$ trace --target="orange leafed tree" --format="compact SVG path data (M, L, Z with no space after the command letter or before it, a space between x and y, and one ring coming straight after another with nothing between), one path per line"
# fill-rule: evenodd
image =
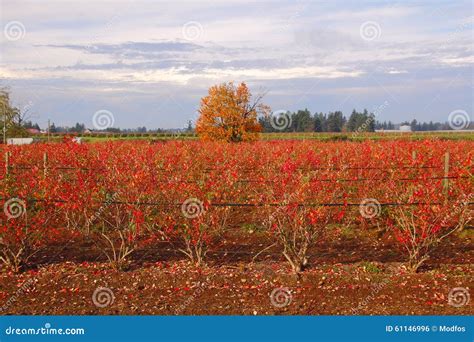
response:
M261 126L258 121L258 115L268 115L270 111L269 107L261 103L263 94L253 98L246 84L242 83L236 86L231 82L213 86L208 90L208 95L202 98L199 111L200 116L196 125L196 130L201 139L208 140L216 140L232 142L249 141L258 139L258 135L261 130Z

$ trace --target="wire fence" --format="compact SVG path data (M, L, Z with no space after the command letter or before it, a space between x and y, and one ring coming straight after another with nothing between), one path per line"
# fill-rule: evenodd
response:
M155 206L158 207L180 207L184 204L181 202L154 202L132 201L106 201L93 200L92 202L96 204L113 205ZM240 203L230 202L211 202L206 204L206 206L217 207L283 207L289 205L289 203L279 202ZM305 203L291 202L291 205L301 207L349 207L372 206L374 203L343 203ZM380 202L376 205L385 206L436 206L450 204L459 204L459 202L450 201L452 202ZM25 198L24 201L31 203L65 203L81 204L80 201L54 199L34 198ZM472 205L474 202L463 202L464 205ZM0 198L0 200L5 201L10 198Z
M447 173L445 168L438 166L422 166L400 165L399 166L383 167L333 167L329 168L327 167L297 168L297 170L304 171L319 171L323 170L332 171L359 170L376 170L387 171L401 169L421 170L426 169L441 170L445 170L444 176L421 177L402 177L398 178L388 177L382 177L376 178L372 177L346 178L312 178L308 181L315 182L356 182L379 181L417 181L430 180L469 179L473 176L449 176L449 167ZM80 170L83 171L101 171L105 172L114 170L111 168L97 168L73 166L58 166L34 165L11 165L7 162L2 169L8 174L13 173L14 170L25 170L42 169L45 175L53 170L72 171ZM270 183L281 182L281 178L276 178L272 179L237 179L236 183ZM190 183L201 182L202 178L195 179L187 178L185 179L178 179L156 180L156 182L165 183ZM243 172L252 172L255 178L262 173L277 173L281 170L270 170L238 169L238 168L234 171ZM197 171L204 173L215 171L225 171L225 168L205 168ZM171 173L173 170L153 166L153 172L166 172ZM132 168L128 166L127 171L141 169L138 167ZM189 170L191 172L196 170Z
M337 167L298 167L295 169L302 171L318 171L322 170L333 171L358 170L386 170L409 169L443 169L443 166L428 166L397 165L399 166L382 167L366 166L357 167L359 166ZM48 166L46 167L51 170L82 170L105 171L110 171L112 168L101 167L101 168L84 167L80 166ZM4 164L3 169L9 168L10 169L20 169L29 170L39 168L44 168L44 164L33 165L29 164L9 165ZM233 166L233 170L244 172L249 172L262 171L275 172L280 171L277 169L270 170L270 169L257 170L253 168L241 168ZM223 165L223 169L217 167L211 168L208 167L198 170L202 172L221 171L228 165ZM173 171L169 169L153 166L153 170L158 171ZM139 169L140 167L131 168L128 163L126 170ZM117 164L112 166L118 166Z
M393 165L385 167L369 166L362 167L358 166L326 167L299 167L298 170L315 171L326 170L330 171L337 170L381 170L385 171L401 169L420 170L426 169L433 170L444 170L444 176L404 177L375 177L325 178L310 178L306 181L313 182L366 182L375 181L379 182L398 181L418 181L443 180L443 190L446 194L446 201L442 203L438 202L417 202L405 203L393 202L379 203L380 206L406 206L439 205L448 203L447 188L447 184L448 180L462 179L473 179L473 176L464 176L462 175L450 176L449 151L445 155L444 166L424 165ZM14 170L28 170L37 169L42 170L45 177L52 175L48 174L53 170L76 170L99 171L112 171L112 168L102 167L96 168L92 167L70 166L54 166L49 164L47 155L45 152L42 165L21 164L17 165L12 165L8 151L5 155L5 164L3 169L8 174ZM95 203L100 204L118 204L144 206L157 206L170 207L181 206L183 203L159 202L115 201L97 201L96 199ZM285 206L285 203L245 203L226 202L222 203L208 203L205 205L216 207L252 207ZM360 203L349 203L345 201L344 203L291 203L295 206L302 207L335 206L343 207L360 206ZM195 179L187 178L181 179L158 179L153 181L157 183L168 184L192 183L203 182L202 178ZM234 179L234 183L252 183L257 184L274 183L281 182L281 177L269 179ZM29 198L25 201L32 203L39 202L48 203L71 203L71 201L55 199L35 198ZM197 171L201 172L220 171L226 171L227 164L221 168L217 167L206 167ZM171 172L173 170L153 165L151 167L153 171L158 171ZM236 171L242 171L255 172L256 170L246 167L242 168L236 167ZM128 170L136 169L140 167L132 168L128 165ZM257 170L260 171L271 171L269 170Z
M399 182L411 181L443 180L466 179L472 179L472 176L436 176L432 177L419 177L415 178L411 177L405 177L397 178L389 177L377 178L373 177L363 178L313 178L307 180L310 182L358 182L381 181L401 181ZM154 182L161 183L169 184L176 183L198 183L204 180L201 178L188 178L184 179L168 179L164 180L160 179L154 180ZM237 183L277 183L281 182L281 178L275 178L273 179L235 179L234 181ZM51 170L47 170L44 172L48 172ZM259 175L254 175L255 178ZM13 174L17 174L12 172L11 172Z

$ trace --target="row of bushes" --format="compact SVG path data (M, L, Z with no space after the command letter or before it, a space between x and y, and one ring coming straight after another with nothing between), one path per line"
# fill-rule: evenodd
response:
M100 246L114 267L120 268L137 248L158 240L180 241L175 247L195 263L204 263L209 248L218 248L220 238L229 224L229 215L233 204L252 209L245 213L246 219L264 228L278 246L294 272L301 272L309 264L308 251L320 242L331 240L345 226L382 225L394 236L406 255L408 267L415 272L439 242L470 223L473 179L471 170L474 150L471 142L395 141L373 143L331 142L324 143L287 141L260 142L249 144L222 144L190 141L161 144L149 144L145 142L112 142L100 144L78 144L72 143L9 147L9 173L1 176L4 186L0 189L6 215L0 229L0 253L2 262L17 270L42 246L75 236L88 236ZM445 152L450 149L450 164L445 163Z

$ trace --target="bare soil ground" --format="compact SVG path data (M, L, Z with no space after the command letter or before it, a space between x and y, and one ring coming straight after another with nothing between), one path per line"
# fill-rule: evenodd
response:
M110 270L104 257L94 244L86 241L73 241L41 251L31 262L29 269L19 274L0 272L0 314L97 315L113 314L188 315L351 315L470 315L474 314L474 299L459 307L448 304L448 294L451 289L459 287L472 291L474 283L474 245L469 234L462 234L442 243L424 267L416 274L408 274L403 266L404 256L396 248L393 241L385 237L377 238L377 232L349 233L333 241L315 247L311 252L310 267L299 276L292 275L276 246L266 250L254 259L255 255L272 243L262 233L239 229L228 232L220 241L218 248L209 252L207 267L197 267L190 264L168 243L164 242L156 246L134 252L129 270L121 272ZM113 296L95 297L100 305L94 304L93 293L100 287L108 288Z

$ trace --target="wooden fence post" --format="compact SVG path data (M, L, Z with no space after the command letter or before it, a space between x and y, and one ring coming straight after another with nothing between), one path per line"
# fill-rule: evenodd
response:
M9 162L9 152L7 152L9 151L5 152L5 163L6 175L9 175L9 171L10 167Z
M43 156L43 170L44 176L46 179L46 177L48 173L48 157L46 151Z
M449 201L448 200L449 186L449 178L448 180L449 174L449 166L450 156L449 152L446 152L444 158L444 173L443 186L443 190L445 198L445 202Z

